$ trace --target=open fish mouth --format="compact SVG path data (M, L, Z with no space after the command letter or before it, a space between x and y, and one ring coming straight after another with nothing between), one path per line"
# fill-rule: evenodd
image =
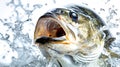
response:
M99 29L104 26L104 22L102 21L98 15L97 15L92 11L86 8L75 5L74 5L66 8L55 8L55 9L50 11L46 13L38 19L38 22L37 22L34 34L35 43L41 48L39 49L43 49L45 50L41 52L45 52L49 54L46 55L49 55L51 57L63 57L67 55L72 56L75 61L78 62L82 61L83 62L87 62L92 61L98 58L100 55L102 51L104 46L105 36L104 32Z
M47 39L47 42L52 41L57 41L57 37L59 41L60 37L65 36L66 35L64 30L59 23L60 23L57 19L50 17L45 17L40 19L38 24L36 25L39 25L39 28L36 28L40 30L34 33L38 34L36 35L35 36L35 40L37 38L42 38L42 39L41 43L45 43L46 41L44 41L45 37ZM38 40L41 41L39 39ZM37 40L35 41L37 42ZM42 33L41 34L41 32L42 32ZM38 36L39 36L40 37L38 37ZM64 39L63 38L63 40L64 40Z
M40 24L40 30L42 28L41 32L43 32L43 33L39 35L46 36L55 38L56 37L60 37L65 35L65 31L63 29L60 25L59 23L58 25L59 21L53 18L49 17L44 17L46 18L42 18L39 22L40 22L38 25Z

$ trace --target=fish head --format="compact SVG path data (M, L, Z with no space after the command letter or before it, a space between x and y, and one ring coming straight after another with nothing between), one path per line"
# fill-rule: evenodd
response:
M103 31L100 30L100 28L104 26L104 24L100 17L95 13L91 10L87 8L79 6L74 5L72 6L71 6L63 8L56 8L50 11L49 11L39 18L37 22L34 34L34 38L35 42L39 47L43 53L46 57L62 57L66 55L72 56L76 61L78 60L83 61L87 61L95 59L99 57L102 51L104 44L104 39L105 35ZM77 59L78 58L80 59Z

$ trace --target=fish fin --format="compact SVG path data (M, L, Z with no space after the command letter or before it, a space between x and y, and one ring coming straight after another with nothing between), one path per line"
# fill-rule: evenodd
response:
M115 42L115 39L117 38L111 37L107 39L106 39L104 48L105 47L107 49L109 49L109 47L114 40Z
M116 38L114 36L113 38L109 30L105 30L102 32L104 32L106 36L105 37L105 46L103 47L108 48L110 46L113 41L115 41Z
M108 57L110 56L112 58L120 58L120 55L114 52L109 49L106 49L105 47L104 52L102 52L102 55L100 57L104 59L110 58Z
M110 50L107 50L110 52L111 58L120 58L120 55Z

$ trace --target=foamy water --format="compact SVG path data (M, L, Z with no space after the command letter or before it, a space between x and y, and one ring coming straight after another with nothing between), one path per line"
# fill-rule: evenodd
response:
M47 63L47 61L41 61L46 59L43 57L42 56L38 48L38 47L35 46L33 42L33 37L35 26L39 17L48 10L50 10L47 8L53 8L59 6L73 3L75 4L79 4L83 6L85 6L96 12L105 22L106 25L104 29L106 29L110 30L111 35L117 39L107 48L120 55L120 15L119 0L85 0L81 1L77 0L72 1L50 0L0 0L0 67L39 67L45 67ZM106 61L105 61L108 65L106 66L116 67L120 67L120 58L111 58Z

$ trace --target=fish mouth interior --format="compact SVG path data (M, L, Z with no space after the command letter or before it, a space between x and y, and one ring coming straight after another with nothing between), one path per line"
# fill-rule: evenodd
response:
M59 23L60 23L60 21L54 18L48 17L49 18L44 18L43 21L42 23L41 21L42 25L43 27L44 25L43 29L44 27L44 31L46 31L45 35L47 32L47 35L45 36L52 37L58 37L65 36L66 35L64 30Z

